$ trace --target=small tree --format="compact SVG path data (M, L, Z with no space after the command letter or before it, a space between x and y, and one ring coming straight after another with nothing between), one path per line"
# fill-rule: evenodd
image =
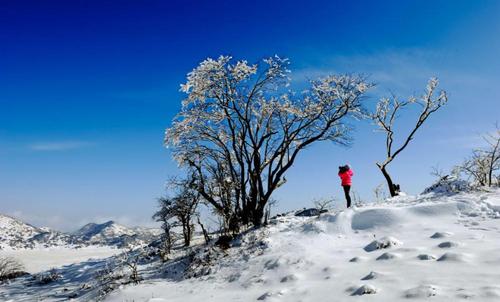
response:
M386 159L382 162L376 163L386 180L391 197L397 196L396 186L393 181L387 170L387 166L406 148L414 137L417 131L433 113L440 109L447 101L447 95L445 91L439 91L435 97L438 84L437 78L431 78L427 86L426 92L418 99L414 97L410 97L407 101L401 101L396 97L381 99L377 106L375 114L373 114L373 119L381 131L385 133L386 139L385 143L386 151ZM400 111L411 106L421 106L421 111L413 128L398 148L393 146L394 141L395 121Z
M194 231L194 227L192 219L195 214L196 209L200 199L200 195L195 186L195 179L191 177L191 178L178 181L174 179L171 183L172 186L177 189L177 193L172 200L173 200L173 204L171 208L172 213L178 221L182 227L182 230L184 242L184 246L189 246L191 241L192 235Z
M156 221L161 223L161 227L163 231L163 258L166 259L167 255L170 254L171 250L173 246L173 241L174 235L172 229L177 225L171 220L174 218L174 214L172 210L174 204L172 199L167 197L162 197L158 199L159 206L159 210L151 217Z
M153 219L162 223L162 227L164 231L166 239L166 244L169 245L168 251L170 251L172 244L172 235L171 233L172 227L178 226L182 226L182 233L184 241L184 245L189 247L194 229L194 227L192 219L195 214L196 209L200 199L200 195L196 189L195 179L191 177L184 179L172 179L169 184L169 186L173 191L174 196L170 198L168 197L163 197L159 199L160 205L159 211L153 215Z
M494 172L500 168L500 128L497 122L495 129L496 128L494 133L483 136L483 138L489 146L484 152L488 162L487 169L487 176L488 186L491 187L495 178Z

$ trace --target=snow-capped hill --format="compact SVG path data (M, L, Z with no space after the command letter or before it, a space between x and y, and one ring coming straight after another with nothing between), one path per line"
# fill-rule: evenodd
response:
M53 247L69 247L67 248L95 245L125 247L144 244L152 240L161 233L158 229L153 229L140 227L130 228L119 224L113 221L109 221L101 224L94 223L90 223L84 226L76 232L71 234L58 231L45 227L36 227L15 218L6 215L0 214L0 249L27 249Z
M38 228L14 218L6 215L0 214L0 249L4 249L7 247L19 248L23 248L28 240L36 235L40 234L42 231Z
M20 220L6 215L0 214L0 249L27 249L48 247L61 246L65 246L84 245L85 243L70 234L67 234L44 227L40 228L33 226Z
M112 245L123 247L130 245L135 245L145 243L159 234L154 229L138 228L129 228L113 221L109 221L101 224L95 223L89 223L74 233L76 237L91 244Z
M135 234L134 231L113 221L109 221L104 223L99 224L95 223L91 223L87 224L74 233L77 236L85 240L90 241L97 241L106 240L111 238L118 237L125 235L129 235L130 236Z

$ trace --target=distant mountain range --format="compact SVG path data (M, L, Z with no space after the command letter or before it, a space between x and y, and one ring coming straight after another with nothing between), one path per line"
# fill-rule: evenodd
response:
M162 233L159 229L138 227L134 228L130 228L119 224L113 221L109 221L101 224L94 223L90 223L84 226L74 233L66 233L43 227L43 228L33 226L18 219L6 215L0 214L0 249L27 249L51 247L73 247L75 248L92 245L100 245L120 247L121 248L143 244L152 241Z

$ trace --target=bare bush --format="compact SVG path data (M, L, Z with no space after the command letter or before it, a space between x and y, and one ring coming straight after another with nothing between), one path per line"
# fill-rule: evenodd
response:
M14 279L23 275L28 274L24 271L24 267L19 261L12 257L0 257L0 283L11 279Z
M319 219L322 213L328 212L332 207L334 200L334 198L322 198L313 201L316 209L319 211L318 218Z
M62 278L62 275L55 269L48 270L50 271L40 273L35 276L36 282L41 285L44 285L52 283Z
M385 200L388 196L387 197L387 193L384 189L384 185L385 184L381 183L373 189L374 194L375 196L375 200L377 201L381 201Z
M138 249L140 250L130 250L125 252L121 254L119 260L121 265L125 267L129 270L129 279L131 283L138 284L141 280L142 282L142 278L139 273L138 268L139 263L141 259L144 254L142 250Z

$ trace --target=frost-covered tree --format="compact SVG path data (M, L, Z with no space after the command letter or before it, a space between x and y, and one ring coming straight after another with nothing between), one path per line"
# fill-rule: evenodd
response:
M386 138L385 142L386 152L386 157L384 161L376 163L385 178L387 182L389 191L391 196L397 196L396 186L393 181L387 170L387 166L406 148L414 137L417 131L427 120L431 115L445 105L448 99L445 91L441 91L437 92L438 80L435 78L431 78L428 83L425 93L419 98L411 97L405 101L401 101L396 97L386 98L382 98L377 105L376 111L373 115L373 119L380 130L385 133ZM402 110L411 106L421 106L421 111L413 127L402 141L399 147L393 146L394 142L395 122Z
M162 223L162 226L166 240L166 245L170 247L165 249L169 252L172 246L172 228L178 226L182 227L182 233L184 241L184 246L189 246L191 241L192 235L194 231L194 226L193 219L196 213L196 209L200 200L200 195L196 189L195 180L193 177L183 179L172 179L169 184L169 187L172 191L172 197L163 197L159 198L159 210L152 216L155 220Z
M471 179L476 185L483 186L492 186L496 180L495 172L500 170L500 129L497 123L495 132L482 136L487 146L482 149L477 149L473 151L471 156L466 159L458 168Z
M192 178L183 179L179 180L175 179L171 181L171 185L176 191L175 195L172 199L172 205L170 210L179 223L182 228L184 243L186 247L190 245L194 229L193 219L196 213L196 209L200 200L200 195L195 186L195 179L191 177Z
M163 231L163 246L162 255L165 260L170 253L173 246L174 240L173 228L176 226L176 222L171 220L175 217L172 211L173 203L172 199L167 197L162 197L158 199L159 210L152 216L154 220L161 223L161 227Z
M487 168L488 176L488 186L492 186L494 179L495 181L495 177L494 172L500 169L500 128L497 122L495 132L491 134L487 134L487 135L483 137L485 141L488 145L488 148L484 151L487 159L488 165L488 170Z
M362 110L362 99L365 93L372 85L359 76L347 75L333 75L312 82L309 89L299 94L288 91L289 79L288 60L276 56L251 65L243 60L234 62L230 56L222 56L217 59L206 59L187 76L187 82L180 87L187 95L173 124L166 132L166 145L172 147L175 158L180 165L196 173L199 194L223 217L225 226L233 229L238 223L261 225L265 208L275 190L286 181L285 174L292 165L301 151L317 141L331 141L342 145L349 142L349 128L345 123L347 116L359 116Z

